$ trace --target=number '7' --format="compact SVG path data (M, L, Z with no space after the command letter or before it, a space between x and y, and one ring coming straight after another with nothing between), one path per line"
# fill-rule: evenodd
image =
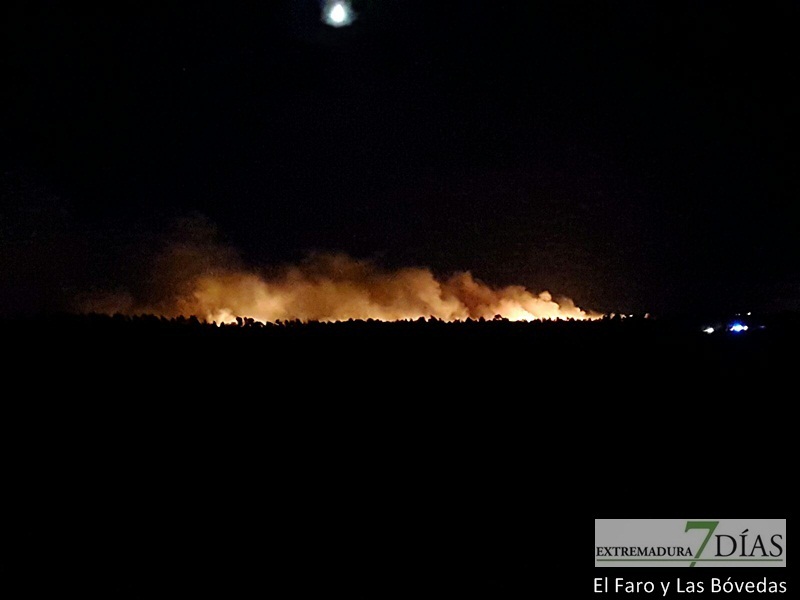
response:
M685 531L686 532L692 529L708 530L708 533L701 545L700 545L694 558L699 559L706 545L720 521L687 521ZM696 565L696 559L688 566L693 567Z

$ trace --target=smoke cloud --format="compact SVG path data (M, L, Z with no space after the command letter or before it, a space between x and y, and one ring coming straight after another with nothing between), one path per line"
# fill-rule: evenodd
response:
M483 318L490 319L497 315L513 320L528 320L554 318L587 318L587 313L579 309L570 300L554 301L548 292L534 294L520 286L493 289L477 280L469 272L459 273L443 281L437 280L429 269L410 268L384 272L371 263L339 255L317 255L300 265L287 267L276 278L266 279L253 273L239 272L217 276L197 278L192 293L179 301L179 313L201 316L208 320L229 321L236 316L249 317L265 322L278 320L339 321L354 319L392 321L433 317L447 321Z
M171 241L153 259L147 287L137 295L124 291L111 294L101 294L82 300L80 309L85 312L136 314L149 313L168 317L191 316L210 322L230 322L239 317L265 322L292 320L325 322L370 319L388 321L434 318L446 321L500 317L512 320L564 319L588 319L599 315L579 308L568 298L555 299L549 292L534 293L522 286L492 287L476 279L468 272L458 272L447 278L438 278L427 268L382 269L371 261L356 259L343 254L313 254L299 264L284 266L268 274L243 267L235 252L217 242L212 225L194 220L183 224L178 240Z

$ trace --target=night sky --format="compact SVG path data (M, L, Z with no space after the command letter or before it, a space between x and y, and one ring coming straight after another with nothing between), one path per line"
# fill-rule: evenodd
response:
M61 309L85 289L136 287L149 253L181 218L205 219L254 268L298 261L310 251L341 251L389 267L426 266L443 275L462 269L495 286L514 283L569 296L582 306L602 311L675 313L800 307L797 111L800 8L796 2L760 2L746 7L704 2L509 2L353 1L359 18L347 28L325 26L317 0L242 2L12 2L2 6L2 111L0 115L0 311L13 312Z

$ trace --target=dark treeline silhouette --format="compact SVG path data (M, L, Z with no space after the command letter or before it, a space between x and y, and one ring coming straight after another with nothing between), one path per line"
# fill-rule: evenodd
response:
M0 332L8 347L26 350L11 353L10 361L18 371L40 370L44 361L49 372L91 369L97 378L110 373L139 380L168 373L166 381L190 387L202 380L204 386L228 382L226 369L238 370L240 383L262 376L274 377L280 367L283 384L291 385L291 374L305 385L315 385L327 371L336 371L340 377L395 380L402 371L401 384L424 379L430 384L451 383L463 377L490 387L504 387L503 375L513 369L513 376L525 380L525 385L561 393L587 383L581 375L601 377L595 384L613 386L619 394L638 377L656 377L698 385L686 379L706 373L701 381L728 374L737 378L776 376L793 361L800 320L795 313L700 320L613 316L594 321L557 321L511 322L500 318L450 323L434 319L398 322L354 321L331 323L288 321L264 324L244 317L230 324L203 323L195 317L68 315L0 321ZM750 323L746 333L725 331L735 321ZM703 331L710 323L716 329L712 335ZM571 375L567 382L559 375Z
M3 366L4 518L0 579L3 598L37 598L69 593L84 598L234 598L261 593L290 598L335 594L355 598L512 597L543 587L541 568L560 555L576 562L559 586L564 595L589 593L592 518L707 514L781 516L798 503L788 488L786 452L793 439L783 382L793 376L800 323L794 314L753 319L747 333L703 333L701 321L634 318L579 322L373 322L261 324L246 320L220 327L191 318L63 316L0 322L5 357ZM761 497L764 487L730 482L769 481L770 495Z

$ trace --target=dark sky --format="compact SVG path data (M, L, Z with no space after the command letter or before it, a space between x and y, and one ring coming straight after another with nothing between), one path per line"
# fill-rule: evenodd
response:
M177 217L203 214L252 266L298 260L309 250L342 251L389 266L422 265L444 274L465 268L491 284L516 283L572 296L582 306L604 310L675 312L800 306L798 179L798 3L759 2L745 8L710 2L438 2L409 0L353 1L360 18L350 27L335 29L323 25L317 0L222 2L108 2L104 3L12 1L3 4L0 242L3 308L50 307L87 286L129 286L143 245L161 235Z

